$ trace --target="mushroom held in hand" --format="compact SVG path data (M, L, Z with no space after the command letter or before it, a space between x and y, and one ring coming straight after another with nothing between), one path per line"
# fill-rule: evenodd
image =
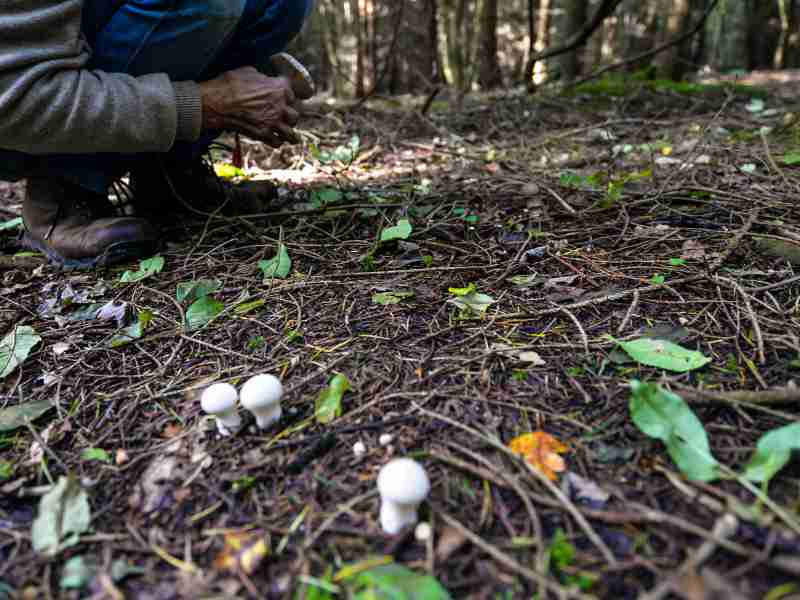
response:
M282 384L278 378L269 374L262 374L250 378L243 386L240 394L242 406L254 414L259 428L264 429L278 421L282 415L280 402L283 392Z
M238 394L235 387L227 383L217 383L207 388L203 393L201 399L201 404L203 411L215 417L218 431L222 436L229 436L236 432L241 426L241 418L237 411L237 404Z
M430 483L423 467L412 459L404 458L399 458L391 461L382 468L377 479L378 490L381 497L380 520L382 528L387 534L394 535L404 528L416 524L418 520L417 510L419 505L427 496L430 490Z

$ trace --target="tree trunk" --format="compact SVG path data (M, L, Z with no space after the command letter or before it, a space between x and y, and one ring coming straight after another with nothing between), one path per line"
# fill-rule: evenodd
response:
M588 0L562 0L563 11L559 16L557 29L558 45L562 44L581 30L588 20ZM583 49L578 49L566 53L556 58L559 69L561 80L568 81L575 79L581 73L581 61L580 53Z
M667 16L656 39L658 44L665 43L680 36L690 27L691 15L691 6L689 0L662 0L660 13ZM692 44L690 39L682 44L668 49L653 57L660 74L677 81L682 79L686 71L687 66L683 59L687 54L685 46Z
M752 0L721 0L717 8L709 18L706 25L708 37L707 58L709 64L718 71L745 70L750 66L749 46L748 42L749 22L748 16L753 8Z
M498 17L498 0L484 0L480 17L480 39L479 43L480 61L478 80L483 89L492 89L503 85L502 75L498 58L498 41L497 37Z

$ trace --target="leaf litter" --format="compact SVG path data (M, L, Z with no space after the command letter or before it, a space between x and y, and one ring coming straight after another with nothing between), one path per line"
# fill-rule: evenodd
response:
M2 381L0 411L37 408L0 436L0 523L16 541L0 548L1 583L18 593L47 579L29 539L42 487L77 475L91 506L90 531L62 536L57 545L79 541L49 563L52 585L60 583L67 559L80 558L66 574L85 593L99 592L101 578L133 597L163 597L189 591L194 597L288 597L305 586L320 598L388 590L396 575L409 582L428 575L455 597L533 597L546 584L548 598L582 591L596 597L643 594L677 572L736 499L739 524L728 544L713 547L713 566L760 598L792 581L786 560L800 550L791 522L775 511L796 505L797 339L795 253L797 170L788 167L796 148L786 132L765 133L784 177L767 176L763 142L730 141L741 121L782 106L772 98L758 114L743 109L751 100L734 92L727 112L715 117L724 99L687 100L644 90L619 125L568 97L526 119L529 97L468 98L461 112L431 112L435 136L425 121L404 119L372 98L357 115L344 111L311 120L325 140L313 162L293 147L306 189L282 181L280 227L265 221L186 222L191 238L168 247L158 260L115 270L66 275L46 266L15 265L3 274L2 335L30 326L42 340ZM234 438L219 440L207 428L192 391L219 379L238 385L260 371L279 375L286 388L284 418L273 429L258 431L244 412L246 427ZM434 530L430 542L385 539L376 525L379 501L373 490L377 470L392 457L410 455L426 464L433 490L418 516ZM560 481L550 488L520 462L507 459L503 442L522 432L544 431L569 443L569 452L544 454ZM268 532L271 547L249 574L213 568L231 531ZM337 373L347 377L351 390L333 398L317 420L317 402ZM207 323L188 333L185 313L200 300L215 310L200 311ZM565 146L586 165L565 177L557 163ZM650 173L653 155L668 147L676 162ZM373 295L416 292L391 306L374 303ZM133 569L125 579L108 579L115 560ZM698 160L680 140L694 140L710 160ZM645 386L631 412L632 379ZM351 449L361 439L370 450L358 459ZM613 550L615 562L596 550L598 540ZM592 129L614 140L589 143ZM613 161L604 158L607 144L620 147ZM740 171L747 164L760 165L754 176ZM663 324L660 336L643 332ZM70 344L59 357L50 349Z

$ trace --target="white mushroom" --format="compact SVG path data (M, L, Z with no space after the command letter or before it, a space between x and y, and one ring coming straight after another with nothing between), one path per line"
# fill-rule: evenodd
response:
M203 411L215 417L218 431L222 436L229 436L236 432L241 426L241 418L237 411L237 406L238 394L235 387L227 383L218 383L210 386L203 393L201 399L201 404Z
M250 378L243 386L240 394L242 406L254 415L259 428L264 429L278 421L282 415L280 402L283 392L282 384L278 378L269 374L261 374Z
M353 446L353 452L356 457L360 457L364 455L367 451L366 445L361 441L357 441Z
M417 510L420 504L427 496L430 490L430 482L424 469L420 464L411 459L405 458L399 458L391 461L382 468L377 479L377 487L381 497L380 520L382 528L387 534L394 535L404 528L416 524L418 520Z
M423 543L427 542L431 537L433 533L432 526L427 522L420 522L416 527L414 533L415 539L420 542Z

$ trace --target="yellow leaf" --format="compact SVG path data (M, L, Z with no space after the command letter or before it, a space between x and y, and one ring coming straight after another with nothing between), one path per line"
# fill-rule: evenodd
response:
M237 572L243 572L249 575L253 574L258 568L263 560L270 552L269 542L263 531L258 530L254 531L242 531L227 533L223 550L216 557L214 563L216 569Z
M540 471L551 480L556 481L558 472L563 472L566 466L564 460L560 455L568 451L569 447L553 436L543 431L537 431L519 436L511 440L507 445L512 452L523 455L527 462Z

